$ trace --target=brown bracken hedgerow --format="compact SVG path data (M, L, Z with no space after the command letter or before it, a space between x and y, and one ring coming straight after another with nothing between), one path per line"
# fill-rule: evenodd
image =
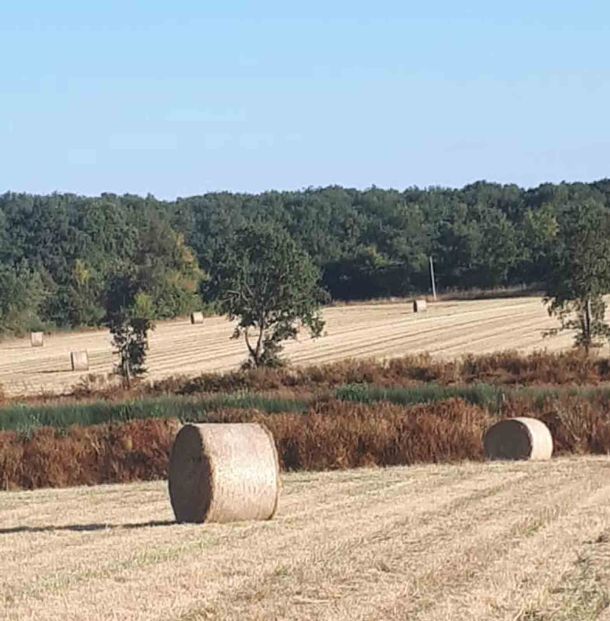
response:
M238 409L206 413L206 422L260 421L272 431L276 441L282 468L286 470L314 470L482 459L482 434L497 417L484 408L455 399L414 406L403 406L383 402L364 404L327 398L316 401L305 414L297 413L268 414L256 410ZM176 419L143 419L128 422L89 426L74 426L64 430L41 428L28 435L11 432L0 432L0 489L56 487L166 478L169 452L179 423ZM556 454L610 453L610 411L605 394L583 399L580 395L568 393L535 401L529 396L508 399L502 404L500 416L531 416L542 419L552 431ZM547 372L546 361L539 366L534 358L525 366L511 366L510 357L505 357L502 364L514 375ZM340 374L342 382L365 376L371 369L346 366ZM480 367L478 372L500 367L496 360ZM399 375L403 372L401 359L393 368ZM372 374L367 377L376 382L380 378Z
M554 441L554 454L610 454L610 414L607 403L603 400L587 400L574 396L567 395L561 398L547 398L533 413L532 406L525 400L514 400L506 403L503 413L506 416L533 416L542 420L549 428Z
M34 403L69 402L76 400L80 402L104 399L115 401L134 399L154 395L192 395L196 394L290 390L294 394L310 394L348 384L372 384L382 387L408 387L431 382L441 385L488 383L498 385L594 385L610 381L610 359L596 356L586 357L575 350L558 353L540 352L524 355L512 351L480 355L467 355L457 360L441 360L426 354L411 355L387 360L369 359L351 359L329 364L299 367L289 366L277 369L256 369L223 373L208 373L194 377L176 376L148 383L142 381L127 391L105 376L89 375L73 388L72 393L62 395L42 394L25 398L15 398L14 401Z
M177 420L156 420L131 421L126 423L84 427L75 426L66 431L43 428L38 430L28 437L11 432L0 432L0 489L33 489L41 487L59 487L139 480L157 479L166 476L168 453L179 425Z
M404 407L383 403L372 406L340 402L321 403L306 414L264 414L254 410L231 410L213 414L209 420L219 422L263 421L275 438L282 468L290 470L308 469L312 470L481 459L481 433L491 418L485 412L458 399L427 406ZM83 427L75 426L62 433L48 428L36 430L31 437L22 437L13 432L0 433L0 484L3 489L99 484L163 478L167 476L168 457L175 433L179 426L177 420L138 420L126 423Z
M228 410L211 413L207 419L211 422L262 421L271 431L276 441L282 469L287 470L315 470L483 459L482 436L495 417L482 408L456 398L438 403L406 407L385 403L368 405L330 400L317 403L305 414L268 414L253 410ZM122 423L83 427L76 426L64 431L42 428L27 436L11 432L0 433L0 489L73 486L158 479L167 477L168 458L175 434L180 425L177 420L145 419ZM523 402L507 402L501 416L529 415L542 419L552 431L556 454L585 453L606 454L610 452L610 413L599 404L567 397L561 400L549 399L534 412Z
M194 378L175 377L153 383L146 389L153 393L192 394L206 392L228 392L236 390L274 390L283 388L315 390L321 388L330 388L346 384L361 383L398 387L433 382L443 385L479 383L491 383L501 385L575 385L596 384L610 380L610 359L602 357L587 357L576 350L558 353L540 352L524 355L512 351L480 355L467 355L457 360L439 360L427 354L412 355L383 361L374 359L349 360L317 366L291 367L276 369L260 369L219 374L204 374Z

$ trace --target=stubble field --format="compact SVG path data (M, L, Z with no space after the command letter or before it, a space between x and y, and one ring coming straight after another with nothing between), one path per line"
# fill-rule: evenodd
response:
M271 522L200 525L174 525L164 483L154 483L3 493L0 508L0 618L15 620L85 620L109 619L194 621L207 619L428 620L582 621L607 618L610 586L610 463L607 458L582 457L541 462L402 467L284 475L279 513Z
M469 301L448 301L431 304L426 314L413 314L411 305L404 303L360 304L332 307L323 310L326 323L325 336L314 341L304 335L297 341L288 343L284 353L294 364L314 364L344 359L369 357L386 358L427 351L436 356L451 358L467 353L484 353L510 349L525 353L544 348L553 351L570 348L573 337L567 333L551 338L543 338L544 331L558 326L557 320L549 316L539 297L518 298ZM110 338L106 330L48 335L42 348L31 348L28 338L0 342L0 384L9 395L61 392L79 382L82 373L70 371L70 351L88 350L91 374L109 374L113 369L113 358ZM191 325L186 319L159 323L151 338L148 365L150 379L159 379L177 374L192 375L204 372L221 372L237 368L247 355L243 341L231 340L232 325L222 317L206 318L203 325Z

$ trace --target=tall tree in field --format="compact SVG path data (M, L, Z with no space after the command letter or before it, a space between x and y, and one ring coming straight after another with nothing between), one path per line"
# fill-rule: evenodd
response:
M112 335L115 352L119 356L119 361L116 367L116 372L122 379L126 387L130 387L133 381L146 373L145 363L148 346L148 332L154 328L152 300L149 295L142 291L138 273L133 271L115 275L110 280L106 298L106 323Z
M319 285L320 273L310 258L293 240L285 230L268 224L256 224L240 229L219 260L206 287L207 293L215 302L219 310L237 323L233 338L244 337L249 355L245 366L256 367L281 365L280 355L283 341L296 338L300 326L306 327L314 338L320 336L324 325L319 313L319 308L325 297Z
M546 300L550 314L558 316L561 322L561 330L572 330L576 331L575 344L588 354L591 348L601 346L603 340L610 338L610 328L605 319L606 304L603 296L610 291L610 212L601 202L591 199L581 204L568 206L561 210L559 217L559 230L555 238L550 262L551 272L547 286Z

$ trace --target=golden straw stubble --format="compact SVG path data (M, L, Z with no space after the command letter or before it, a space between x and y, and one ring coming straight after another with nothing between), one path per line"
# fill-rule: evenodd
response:
M187 424L178 432L171 452L169 470L169 493L176 520L180 522L226 522L248 520L266 520L272 518L276 511L279 494L279 462L273 437L267 428L257 423L212 423L208 424Z

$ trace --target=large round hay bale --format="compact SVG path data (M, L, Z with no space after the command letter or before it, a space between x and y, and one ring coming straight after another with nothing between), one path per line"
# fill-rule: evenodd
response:
M204 316L202 312L193 312L190 317L191 323L191 324L195 325L196 324L203 324L204 322Z
M519 417L499 421L488 429L484 437L484 448L487 458L493 460L543 460L551 458L553 450L553 440L549 429L542 421L533 418Z
M427 310L427 300L425 299L416 299L413 303L413 312L415 313L426 312Z
M42 332L31 332L31 346L34 347L42 347L44 343L44 333Z
M266 520L272 518L277 508L279 492L279 462L273 437L266 427L255 423L218 423L214 424L187 424L178 432L171 452L169 470L169 491L172 506L177 522L225 522L247 520Z
M89 370L89 366L88 351L80 351L76 352L70 352L71 366L73 371L85 371Z

